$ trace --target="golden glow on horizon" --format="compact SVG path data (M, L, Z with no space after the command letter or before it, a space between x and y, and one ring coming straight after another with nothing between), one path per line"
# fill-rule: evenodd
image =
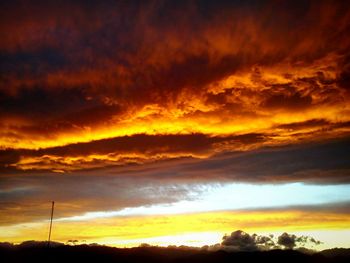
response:
M225 233L230 233L236 230L241 229L250 233L277 233L282 229L286 232L303 232L332 231L349 230L350 216L346 214L316 212L288 211L275 211L257 211L217 212L160 216L124 217L102 218L84 221L54 222L53 235L54 240L62 242L72 239L85 240L86 243L98 243L119 246L135 246L145 242L155 245L184 245L201 246L205 244L209 245L220 242L220 237ZM1 232L0 241L20 242L26 240L46 240L46 234L47 222L41 222L4 226L0 227ZM332 244L337 242L337 236L335 235L327 241L334 239ZM349 240L345 242L338 245L348 245ZM198 239L204 236L210 239ZM328 247L326 242L323 247Z

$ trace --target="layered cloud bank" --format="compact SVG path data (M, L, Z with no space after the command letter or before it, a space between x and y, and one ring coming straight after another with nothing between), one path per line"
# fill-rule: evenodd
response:
M3 149L35 149L67 145L104 139L120 138L142 134L162 136L172 134L190 135L194 133L208 137L257 134L265 139L265 143L278 144L313 137L335 137L345 135L349 130L349 49L350 39L347 34L350 20L347 3L322 1L318 3L308 2L278 4L273 2L224 3L155 1L145 3L93 2L86 4L65 2L56 3L36 2L31 4L20 2L2 3L1 26L1 122L1 145ZM226 142L224 149L247 148L244 142L238 145Z

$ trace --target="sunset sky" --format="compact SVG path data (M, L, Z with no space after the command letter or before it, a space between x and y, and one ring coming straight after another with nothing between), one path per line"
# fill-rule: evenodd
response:
M27 240L47 240L52 200L55 204L52 240L62 242L76 239L80 243L96 243L122 247L137 246L142 243L165 246L170 245L202 246L220 243L224 235L239 229L251 234L279 235L284 232L312 237L323 243L306 245L313 249L350 246L350 1L159 1L0 1L0 242L21 242Z

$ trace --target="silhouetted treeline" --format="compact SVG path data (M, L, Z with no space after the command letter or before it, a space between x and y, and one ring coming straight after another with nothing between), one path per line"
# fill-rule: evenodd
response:
M126 249L122 249L103 246L96 246L88 245L48 247L43 245L37 247L15 246L4 246L0 247L0 256L1 262L39 262L52 263L57 262L61 263L66 262L124 262L129 263L156 262L182 262L186 263L227 262L293 262L297 263L310 262L318 263L327 262L350 262L350 249L333 249L311 254L293 250L277 250L249 252L207 251L198 249L175 247L177 248L146 247L142 247Z

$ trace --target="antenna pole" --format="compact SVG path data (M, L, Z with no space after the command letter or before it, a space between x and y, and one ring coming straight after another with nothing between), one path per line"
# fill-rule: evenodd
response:
M51 237L52 223L53 219L54 207L54 201L52 201L51 217L50 222L49 234L48 239L48 248L50 245Z

